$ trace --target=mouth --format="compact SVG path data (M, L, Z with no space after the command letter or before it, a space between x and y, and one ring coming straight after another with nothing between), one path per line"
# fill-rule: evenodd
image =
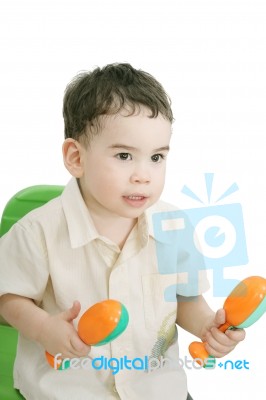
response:
M123 196L131 200L144 200L142 199L147 198L146 196L138 195L132 195L128 196Z
M142 207L147 202L148 198L149 197L141 194L131 194L133 195L123 196L123 198L128 205L135 207Z

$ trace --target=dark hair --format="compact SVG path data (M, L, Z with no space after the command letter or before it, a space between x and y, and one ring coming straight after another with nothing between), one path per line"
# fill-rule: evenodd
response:
M146 72L134 69L130 64L124 63L117 63L107 65L101 69L98 67L91 72L84 72L76 76L68 85L65 92L63 106L63 114L65 126L65 138L72 138L79 140L81 136L87 133L87 128L89 128L91 134L96 134L100 126L100 117L104 115L110 115L118 113L123 107L128 106L130 107L129 115L135 114L136 108L143 106L148 108L151 112L150 118L158 117L159 112L172 123L173 119L170 99L159 82L152 76Z

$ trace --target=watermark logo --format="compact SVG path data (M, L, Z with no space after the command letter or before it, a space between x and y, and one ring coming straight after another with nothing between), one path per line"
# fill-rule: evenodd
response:
M212 200L212 189L214 174L206 172L205 179L207 198L207 205L186 185L182 188L182 193L202 204L201 207L196 208L155 213L153 217L153 225L155 238L159 272L162 274L187 273L187 282L169 286L165 292L165 301L176 301L176 293L192 296L198 294L199 278L199 273L205 269L213 269L213 295L225 297L240 281L223 278L223 268L244 265L248 263L248 259L244 226L242 208L240 203L224 204L216 204L238 190L238 185L234 183L216 199Z
M245 369L250 370L249 365L250 364L247 360L243 359L245 360L235 360L237 361L229 360L224 361L226 362L222 362L220 361L217 365L220 369L229 370L240 370Z
M211 359L202 360L199 358L189 359L186 355L184 359L178 358L174 360L162 357L158 358L145 356L143 357L138 357L131 359L126 355L122 357L118 358L113 357L109 358L102 356L94 358L87 357L79 358L66 358L62 362L62 353L59 353L54 356L54 369L57 369L59 363L62 363L62 370L70 368L70 369L77 370L81 369L86 370L94 369L97 370L111 370L113 375L115 375L123 370L137 370L144 371L149 373L155 370L176 366L189 369L201 369L206 365L210 369L216 368Z
M108 370L112 371L112 375L115 375L124 370L136 370L143 371L150 373L156 370L164 368L182 368L190 370L194 369L197 370L204 368L208 370L216 368L216 365L211 358L203 360L199 358L192 359L192 360L185 356L184 359L178 357L176 360L165 358L162 356L158 358L145 356L143 357L138 357L131 359L125 355L125 356L118 358L113 357L109 358L102 356L94 358L87 357L79 358L65 358L62 363L62 370L69 368L75 370L89 370L93 369L98 370ZM240 370L245 369L249 370L249 362L245 360L226 360L217 364L218 367L225 370ZM57 353L54 358L54 369L57 369L58 363L61 363L62 353Z

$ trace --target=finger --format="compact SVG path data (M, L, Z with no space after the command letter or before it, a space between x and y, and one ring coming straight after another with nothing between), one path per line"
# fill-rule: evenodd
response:
M221 358L225 356L233 350L234 350L234 347L230 348L224 348L219 351L215 345L213 346L208 345L210 344L206 344L205 348L209 355L211 355L217 358Z
M217 310L217 311L215 315L214 322L214 326L218 327L226 322L226 314L224 309L221 309Z
M244 340L246 335L246 333L244 329L230 329L225 332L225 334L226 336L237 343Z
M69 350L67 351L66 349L66 351L62 353L62 359L66 359L68 358L70 359L82 357L78 355L73 351Z
M86 344L77 336L72 336L70 340L72 351L77 355L75 356L81 357L86 355L90 352L91 348L90 346Z
M237 343L233 341L222 333L218 331L218 335L215 334L215 338L212 333L207 333L206 349L209 353L210 354L216 357L222 357L230 352L235 348L236 344Z
M81 307L79 301L74 301L74 302L71 308L68 309L63 312L62 313L61 315L64 320L68 322L72 322L74 319L78 317Z
M64 359L68 358L72 359L73 358L78 358L86 356L89 354L91 347L84 344L84 348L82 352L81 350L80 352L75 349L72 344L72 342L70 339L69 345L63 349L62 349L61 353L61 357Z
M219 343L224 346L235 346L237 343L237 341L236 341L228 335L222 332L217 328L212 328L210 331L209 336L207 337L212 338Z

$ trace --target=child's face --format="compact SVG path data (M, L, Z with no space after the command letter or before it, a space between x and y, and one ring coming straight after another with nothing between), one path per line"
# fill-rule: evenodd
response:
M156 118L149 118L150 111L142 108L140 113L129 116L125 111L115 115L105 117L101 131L92 140L87 148L80 146L80 168L78 176L83 197L88 208L93 212L105 217L109 215L131 218L136 218L146 209L158 200L163 189L165 178L166 162L165 158L169 150L169 145L171 134L171 123L160 115Z

